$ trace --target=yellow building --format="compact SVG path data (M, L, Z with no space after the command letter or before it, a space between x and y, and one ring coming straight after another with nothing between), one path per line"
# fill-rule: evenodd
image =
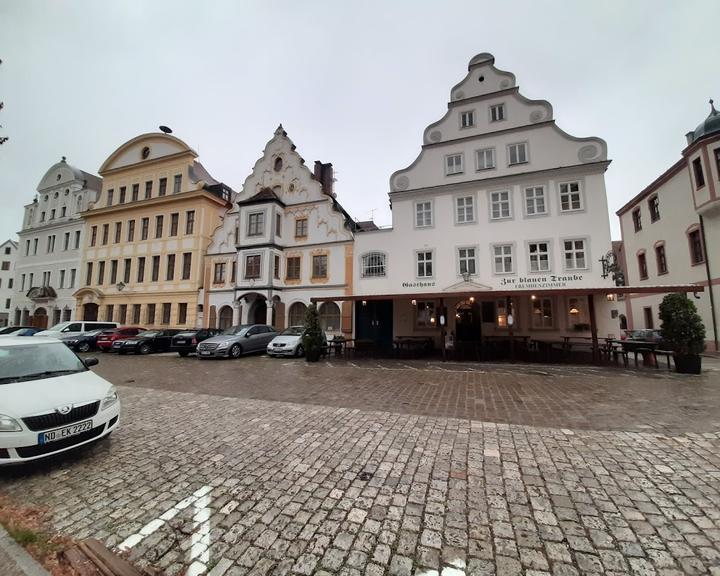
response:
M98 201L81 215L85 218L83 259L79 274L80 289L75 293L78 319L116 321L122 324L143 326L148 328L193 327L201 323L198 307L198 293L203 283L203 257L211 237L231 204L233 192L229 187L213 179L197 160L197 153L181 140L166 133L149 133L133 138L114 151L98 171L104 182Z

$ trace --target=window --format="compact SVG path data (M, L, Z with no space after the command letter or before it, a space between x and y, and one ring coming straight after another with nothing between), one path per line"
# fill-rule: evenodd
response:
M175 258L176 260L175 254L167 254L166 277L166 281L170 281L174 280L175 268Z
M65 217L67 212L67 210L66 206L63 206L61 209L61 217Z
M634 227L635 232L640 232L638 231L642 230L642 225L640 208L636 208L632 213L632 216Z
M163 233L163 226L164 216L162 215L157 215L156 218L156 223L155 238L161 238Z
M8 280L8 289L12 289L14 284L14 280L15 279L11 278L9 279Z
M187 310L188 306L187 303L178 303L178 318L177 322L179 325L183 325L187 323Z
M71 269L70 272L70 281L69 288L73 288L75 286L76 278L76 269Z
M10 270L10 261L2 261L2 263L0 265L0 270L6 271Z
M644 307L643 310L644 320L646 329L654 329L654 319L652 311L652 307Z
M142 218L141 225L141 240L147 240L149 232L149 218Z
M34 285L34 275L35 274L31 273L29 275L29 286L31 289ZM90 273L92 270L92 265L90 265ZM88 286L89 284L91 282L88 282Z
M458 248L459 270L461 275L476 275L476 249L471 247L467 248Z
M462 197L456 198L456 219L457 223L469 223L475 221L474 212L474 200L473 196Z
M527 145L526 143L517 143L508 145L508 151L509 165L513 165L520 164L528 162Z
M460 113L460 124L461 128L466 128L474 126L475 122L474 121L474 111L465 111Z
M147 199L151 198L152 194L152 188L153 182L151 181L146 181L145 186L145 199Z
M655 251L657 267L657 271L658 275L667 274L668 270L665 249L664 244L660 244L655 247Z
M275 233L277 237L281 237L282 235L281 231L282 223L282 219L280 214L276 213L275 218Z
M134 202L138 201L139 197L139 184L133 184L132 186L132 190L131 201Z
M80 245L80 240L81 232L78 230L79 231L75 231L74 244L74 249L79 249Z
M702 240L700 230L699 228L695 228L688 233L688 238L691 257L691 263L694 265L700 264L705 262L705 258Z
M300 302L294 302L289 309L288 326L300 326L304 325L305 319L306 309L306 305Z
M512 244L504 244L502 245L497 245L493 246L493 250L494 270L496 274L506 274L514 272L513 261L513 248Z
M131 264L132 260L128 258L127 257L124 261L123 282L126 284L130 283L131 279Z
M549 262L549 242L534 242L528 244L530 271L535 272L549 271L550 267Z
M288 257L286 260L286 280L300 280L301 261L301 257Z
M341 317L340 309L336 303L332 302L323 302L319 308L319 318L321 330L325 332L340 331Z
M581 192L579 182L575 181L575 182L560 183L560 206L562 212L577 211L583 209Z
M170 324L171 312L171 303L163 303L162 306L162 324L166 325Z
M110 304L106 305L105 314L105 320L109 322L113 322L114 309L114 305Z
M60 288L64 288L65 283L65 279L66 271L63 269L61 269L60 272L60 277L59 286Z
M641 280L644 280L648 278L648 273L646 257L645 252L642 252L637 255L638 263L639 275Z
M167 183L167 178L160 178L159 183L158 196L161 197L166 195Z
M26 276L27 275L23 274L21 276L21 285L20 290L21 292L24 291L25 287Z
M476 150L476 158L477 170L483 170L495 168L496 164L495 159L495 148L485 148L487 149Z
M563 240L565 264L566 270L575 270L586 269L587 267L586 251L585 240L581 239Z
M159 278L160 258L161 256L157 255L152 257L152 263L151 282L157 282Z
M155 323L156 308L156 304L148 304L147 307L147 323L151 325Z
M70 232L66 232L64 235L63 246L63 250L66 251L69 249L70 243Z
M361 269L362 277L386 277L386 255L379 252L372 252L362 256L362 267Z
M504 104L498 104L490 106L490 118L491 122L503 121L506 117L505 112L505 108Z
M655 222L660 219L659 200L658 196L654 194L648 201L648 206L650 213L650 218L651 222Z
M312 274L312 278L326 278L328 271L328 259L327 255L313 255Z
M192 260L192 253L183 253L182 272L182 279L187 280L191 278Z
M113 202L114 191L113 189L109 189L107 193L107 206L112 206Z
M46 253L50 253L54 252L55 242L55 235L51 235L47 237L47 248Z
M214 277L213 282L216 284L223 283L225 282L226 268L226 262L219 262L214 264Z
M416 253L417 267L417 277L421 278L433 276L433 255L432 251L422 251Z
M195 210L191 210L186 212L186 218L185 235L192 235L194 232Z
M37 253L38 246L39 240L38 238L34 238L33 243L33 255L36 255Z
M415 204L415 208L416 212L415 217L415 223L416 227L428 227L432 226L432 205L431 201L423 201Z
M105 262L106 261L100 261L98 264L98 268L97 283L98 285L102 285L104 284Z
M258 213L253 213L248 215L248 229L247 236L258 236L264 234L264 212L260 212Z
M435 301L418 301L416 305L415 324L416 328L434 328L436 324L435 311Z
M180 193L182 184L182 175L178 174L174 176L173 187L173 193L175 194Z
M121 239L122 223L120 222L116 222L115 227L114 243L120 243Z
M531 301L531 324L534 329L542 329L553 328L553 307L551 298L536 298Z
M245 261L245 279L256 279L260 278L261 272L261 255L247 255Z
M119 188L119 204L124 204L126 199L126 188L127 187L123 186Z
M56 219L55 218L56 210L54 209L51 210L50 220Z
M569 297L567 300L567 306L568 326L573 327L579 324L587 324L588 321L586 311L587 309L585 297Z
M445 156L446 175L450 175L459 174L463 172L463 154L453 154Z
M40 222L44 222L45 220L45 215L46 215L45 211L42 211L41 214Z
M120 304L119 307L119 312L118 319L117 321L121 324L125 324L126 322L127 310L127 304Z
M112 260L111 263L111 276L110 283L112 284L116 284L117 282L118 266L118 260Z
M127 235L127 241L129 242L133 242L134 240L135 224L135 220L129 220L128 222Z
M145 257L140 257L138 258L137 267L138 267L137 272L137 282L140 283L144 282L145 265L145 261L146 261Z
M233 259L231 267L231 271L230 282L233 284L237 282L237 260Z
M281 275L280 270L280 256L276 254L275 253L273 261L274 262L273 267L273 277L276 279L280 279Z
M700 157L692 161L694 177L695 177L696 189L702 188L705 184L705 180L702 165Z
M298 218L295 222L295 238L306 238L308 233L308 222L307 218Z
M178 232L179 214L177 213L172 213L171 215L170 236L177 236Z
M109 224L103 224L102 231L102 245L106 245L108 244L109 234Z
M133 304L132 313L132 323L136 325L140 324L141 318L141 305L139 304Z
M26 256L29 255L30 249L30 240L26 240L26 248L25 252Z
M498 219L511 218L510 191L499 191L490 193L491 215L491 219Z
M525 188L525 203L526 215L530 216L546 214L547 210L545 198L545 191L543 186L535 186L531 187Z

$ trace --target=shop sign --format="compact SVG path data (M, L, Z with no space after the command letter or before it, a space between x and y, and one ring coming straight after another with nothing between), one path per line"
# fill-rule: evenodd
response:
M577 274L561 275L550 274L546 275L514 278L502 278L501 283L501 287L521 290L536 289L553 289L571 287L575 285L583 280L583 274Z

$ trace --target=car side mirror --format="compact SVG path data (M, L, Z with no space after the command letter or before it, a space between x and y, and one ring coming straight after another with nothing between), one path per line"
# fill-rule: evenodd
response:
M84 363L87 368L91 367L99 364L99 360L95 357L91 357L84 360Z
M246 333L245 336L247 338L251 337L251 334L250 333Z

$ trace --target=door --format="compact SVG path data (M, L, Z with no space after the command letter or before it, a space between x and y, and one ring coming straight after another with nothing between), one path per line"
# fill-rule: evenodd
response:
M389 352L392 350L393 330L393 304L391 300L371 300L364 303L360 302L356 302L356 340L366 340L374 342L375 349L382 352Z
M98 305L94 303L88 303L83 305L83 320L92 321L97 321L98 317Z

